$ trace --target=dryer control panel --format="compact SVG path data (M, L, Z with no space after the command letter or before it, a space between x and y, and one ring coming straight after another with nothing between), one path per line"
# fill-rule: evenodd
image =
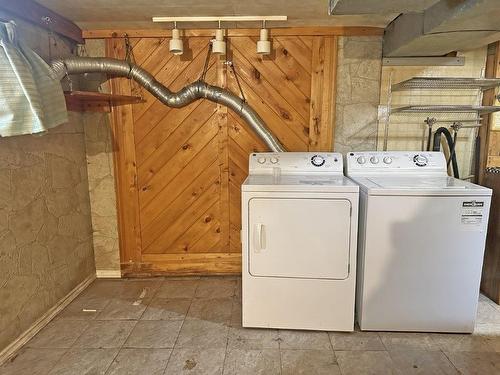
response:
M274 174L278 173L285 174L298 174L317 173L328 174L332 173L339 174L343 174L343 159L341 153L321 152L270 152L266 153L254 153L250 155L249 162L249 170L250 174Z
M346 155L346 169L348 175L358 175L386 173L414 173L419 174L426 173L447 174L447 168L445 156L442 152L414 151L374 151L370 152L351 152Z

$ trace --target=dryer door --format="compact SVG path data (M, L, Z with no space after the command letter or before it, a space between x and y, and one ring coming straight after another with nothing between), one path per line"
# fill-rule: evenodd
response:
M249 201L249 254L249 271L252 276L328 279L346 279L349 274L349 258L351 223L351 202L346 199L254 198Z

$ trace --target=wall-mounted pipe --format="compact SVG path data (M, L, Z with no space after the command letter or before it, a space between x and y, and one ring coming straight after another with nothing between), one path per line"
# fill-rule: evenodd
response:
M197 81L190 84L175 93L171 91L159 82L149 73L138 66L127 61L109 58L70 57L56 60L51 63L51 68L60 80L68 74L103 73L117 77L124 77L132 79L142 86L165 105L177 108L183 107L199 99L205 98L216 103L224 105L236 112L252 129L272 151L280 152L287 151L284 147L268 128L256 111L240 98L232 93L219 87L210 85L203 81Z

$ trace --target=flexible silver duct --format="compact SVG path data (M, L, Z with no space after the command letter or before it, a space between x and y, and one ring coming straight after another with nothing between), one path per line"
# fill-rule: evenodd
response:
M226 106L238 114L264 142L272 151L282 152L287 150L271 132L257 113L248 104L232 93L219 87L210 85L202 81L194 82L174 93L155 79L151 74L138 66L127 61L109 58L70 57L53 61L50 66L60 80L68 74L99 73L105 73L112 76L131 78L142 86L163 103L168 106L177 108L186 106L196 100L204 98Z

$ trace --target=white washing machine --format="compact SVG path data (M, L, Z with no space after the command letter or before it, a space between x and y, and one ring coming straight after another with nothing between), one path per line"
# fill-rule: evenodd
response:
M447 176L446 158L439 152L395 152L356 152L348 154L346 158L347 175L360 185L360 210L356 314L361 330L447 332L472 332L474 328L491 196L492 190Z
M284 153L259 153L250 155L248 177L242 185L242 235L243 255L242 286L242 322L244 327L279 328L317 330L353 331L354 321L358 202L359 187L343 175L343 156L338 153Z

